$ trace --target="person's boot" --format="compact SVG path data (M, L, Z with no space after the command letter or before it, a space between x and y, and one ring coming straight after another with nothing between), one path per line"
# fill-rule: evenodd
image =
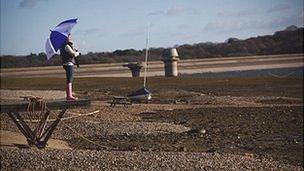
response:
M68 83L67 85L66 92L66 100L77 100L78 98L73 96L72 93L72 83Z

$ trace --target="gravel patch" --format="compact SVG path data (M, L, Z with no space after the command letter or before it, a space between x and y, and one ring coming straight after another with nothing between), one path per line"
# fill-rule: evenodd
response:
M191 129L182 125L178 125L171 123L144 122L134 122L116 123L102 124L94 122L92 123L73 124L71 123L61 123L57 128L52 137L62 139L68 139L80 137L65 126L67 125L75 131L82 134L83 136L88 137L115 135L136 135L145 134L143 135L154 134L152 135L171 133L181 133L186 132Z
M95 122L94 124L98 124L102 129L102 132L107 135L113 135L134 134L151 134L172 133L181 133L186 132L190 130L191 129L182 125L178 125L171 123L148 122L129 122L123 123L105 124L101 125Z
M27 149L5 148L1 147L0 151L1 153L1 165L3 170L303 170L303 167L279 163L279 162L264 158L257 158L250 156L245 156L228 154L210 153L196 153L174 152L151 152L111 151L79 150L47 150Z
M5 90L1 89L0 91L1 95L1 100L21 100L23 99L19 97L22 96L30 96L41 97L44 99L52 100L55 99L61 99L65 98L65 91L51 90L46 91L44 90L9 90Z
M69 127L84 136L88 137L95 136L118 135L122 135L129 134L127 135L142 134L156 134L177 133L181 133L186 132L190 130L190 128L180 125L171 123L155 122L111 122L109 123L101 121L97 118L93 117L87 118L77 118L69 120L59 122L57 127L53 133L52 137L57 139L66 140L79 137L77 134L68 128ZM5 130L17 132L20 132L17 127L5 113L1 113L1 119L0 126L1 130ZM29 122L28 123L33 129L33 124Z

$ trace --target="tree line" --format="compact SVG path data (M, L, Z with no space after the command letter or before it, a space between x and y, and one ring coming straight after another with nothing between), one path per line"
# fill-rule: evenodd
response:
M254 37L243 40L235 38L230 38L221 43L215 43L209 42L194 44L186 44L173 47L177 49L181 59L209 58L218 57L243 56L258 55L278 54L299 53L303 53L303 28L299 28L291 27L294 29L286 29L282 31L276 31L273 35L269 35ZM79 57L78 60L80 64L112 63L119 62L135 62L144 60L145 50L126 49L124 50L118 50L111 52L89 52ZM1 61L1 68L26 67L61 65L61 60L59 55L55 55L51 60L47 60L45 53L36 54L32 53L26 56L19 56L5 55L0 57ZM149 61L161 60L164 48L149 48Z

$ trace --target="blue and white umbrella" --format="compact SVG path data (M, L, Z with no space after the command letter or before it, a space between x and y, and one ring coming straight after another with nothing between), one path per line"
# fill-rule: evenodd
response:
M74 25L77 23L77 18L68 20L62 22L58 25L52 30L51 31L50 37L47 39L45 47L45 51L47 55L47 59L49 60L61 47L65 42Z

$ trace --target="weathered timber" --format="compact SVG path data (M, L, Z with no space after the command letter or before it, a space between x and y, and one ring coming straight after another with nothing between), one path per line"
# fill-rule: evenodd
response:
M51 109L58 109L71 108L84 107L90 105L90 100L86 99L80 99L78 100L71 101L63 100L47 100L46 103L48 108ZM18 112L26 111L28 106L30 102L28 101L16 101L12 102L1 102L0 109L1 107L1 113L5 112L20 111Z

